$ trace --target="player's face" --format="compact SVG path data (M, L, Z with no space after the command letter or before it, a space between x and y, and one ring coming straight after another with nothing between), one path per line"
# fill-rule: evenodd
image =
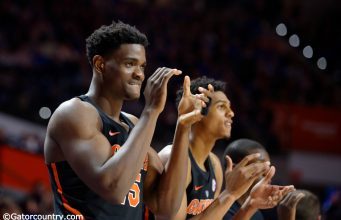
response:
M140 92L142 83L145 77L144 70L146 65L146 61L145 50L144 46L139 44L122 44L106 61L105 84L108 88L111 95L117 98L121 98L127 100L136 99L140 97Z
M224 92L218 91L213 94L207 117L204 117L202 121L205 123L205 128L208 128L207 132L211 133L213 135L218 139L223 138L229 138L231 134L232 118L234 117L234 113L231 108L229 99L227 97Z

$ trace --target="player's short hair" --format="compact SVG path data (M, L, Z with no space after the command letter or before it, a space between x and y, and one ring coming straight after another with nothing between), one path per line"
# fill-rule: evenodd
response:
M311 192L307 190L296 190L300 192L301 192L305 195L298 203L296 209L296 220L317 220L321 212L320 211L320 204L319 200L317 196Z
M214 87L214 91L220 91L225 92L226 87L226 83L222 81L213 79L214 78L208 78L205 76L203 76L190 81L192 82L191 83L190 90L192 94L196 94L199 93L198 88L201 87L205 88L207 89L209 84L210 84ZM183 87L181 87L176 93L176 105L177 107L181 99L183 92Z
M250 155L253 151L258 150L262 150L266 152L267 152L265 148L259 142L249 139L244 138L233 141L226 148L223 154L223 163L225 170L226 168L226 162L225 158L227 154L232 160L235 164L239 163L245 156Z
M149 43L147 38L145 34L141 33L135 26L131 26L120 21L116 22L114 21L109 25L104 25L99 28L92 33L86 40L86 54L89 62L92 67L92 60L95 55L105 56L110 54L117 49L123 44L140 44L147 48Z

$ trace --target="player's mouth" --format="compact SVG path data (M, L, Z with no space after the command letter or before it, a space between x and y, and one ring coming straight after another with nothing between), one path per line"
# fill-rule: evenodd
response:
M129 85L140 86L142 85L142 82L140 81L132 81L128 83Z
M233 122L232 120L230 121L225 121L224 125L227 127L231 127Z

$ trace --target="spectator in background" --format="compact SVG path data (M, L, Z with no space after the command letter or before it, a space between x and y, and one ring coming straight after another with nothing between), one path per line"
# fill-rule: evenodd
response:
M0 110L45 125L47 120L39 118L38 111L41 106L49 106L53 112L60 103L85 91L91 78L84 54L83 37L104 22L108 22L113 14L120 19L137 24L149 33L154 45L149 51L148 67L154 68L161 64L168 64L179 67L185 72L198 75L208 74L212 77L217 76L230 83L231 92L230 99L239 110L235 118L234 135L238 137L249 137L259 140L266 146L271 146L270 153L280 153L280 147L285 150L285 133L276 131L274 136L270 115L264 113L272 110L270 103L283 103L305 105L322 105L328 107L341 107L339 79L340 62L331 61L338 53L340 35L337 31L336 6L340 6L340 2L335 0L316 4L323 4L321 12L325 14L324 19L330 22L322 22L316 17L314 23L307 14L298 12L304 10L303 3L292 4L288 1L282 1L283 7L273 7L272 2L278 6L279 1L220 1L218 8L209 1L174 1L163 1L165 7L160 7L156 1L120 1L85 1L80 4L75 1L41 1L28 3L21 1L0 1L1 26L0 45ZM280 37L276 36L274 22L280 20L289 20L288 28L297 27L306 39L316 39L312 43L317 49L311 62L305 62L299 53ZM166 114L161 115L156 135L162 136L153 147L164 146L172 137L172 129L161 129L170 126L175 127L175 120L168 120L168 114L177 115L173 105ZM314 59L320 55L319 48L329 55L326 73L316 71ZM133 109L132 114L141 114L141 102L140 106ZM93 11L95 19L88 17L88 11ZM307 26L302 24L308 20L313 22ZM169 92L177 89L170 84ZM161 13L163 19L156 19ZM163 31L166 26L168 31Z
M323 209L325 210L324 212L327 220L341 219L341 190L339 189L337 190L333 190L333 191L329 197L325 202L324 206L327 206Z
M4 131L4 129L0 128L0 146L7 143L7 136Z
M12 213L21 214L22 212L21 208L20 207L12 198L4 196L0 196L0 215L2 218L3 214L7 213L11 214Z

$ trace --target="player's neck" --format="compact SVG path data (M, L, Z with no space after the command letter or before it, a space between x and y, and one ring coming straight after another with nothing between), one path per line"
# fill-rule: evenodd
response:
M123 103L123 99L114 98L111 96L105 93L105 91L101 90L100 86L93 82L92 82L90 86L89 90L86 95L90 97L93 102L99 107L100 107L103 112L104 112L114 120L119 122L119 117L122 107Z
M204 163L215 144L215 140L214 140L207 135L197 134L196 132L192 132L191 134L190 141L190 146L192 154L196 161L199 166L204 166Z

